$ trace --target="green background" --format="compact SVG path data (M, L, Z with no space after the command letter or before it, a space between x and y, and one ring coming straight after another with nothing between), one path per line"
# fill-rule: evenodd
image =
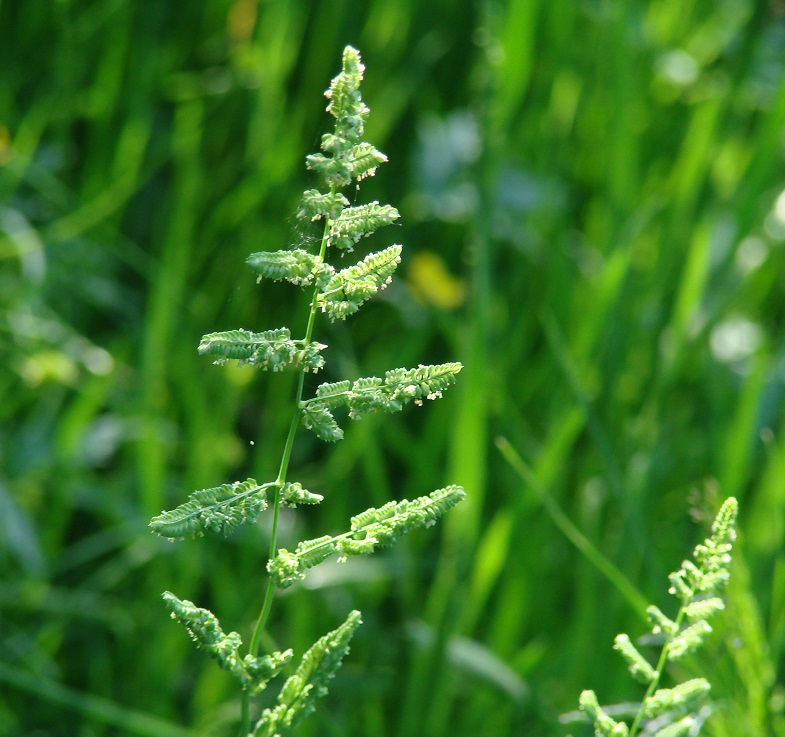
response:
M372 558L323 565L275 603L269 636L300 653L357 607L365 621L329 694L300 735L443 736L591 734L575 712L581 689L594 688L602 703L632 703L643 694L610 647L617 632L645 633L641 601L674 611L665 578L700 539L723 498L735 494L741 505L740 536L726 614L702 654L683 664L672 677L710 676L715 704L705 735L784 735L785 559L785 195L785 8L782 3L734 0L262 1L0 0L0 735L233 735L239 708L236 686L168 618L159 596L165 588L214 610L224 625L248 638L263 595L268 530L263 521L224 540L160 541L147 530L147 519L199 489L247 477L274 479L289 419L293 376L214 367L194 350L203 333L232 329L304 328L308 299L290 285L257 286L244 261L247 254L310 241L292 217L302 191L315 183L303 163L330 124L322 95L348 42L360 49L367 67L363 95L372 111L365 134L391 159L356 197L396 205L403 218L367 245L405 244L403 261L393 286L344 324L317 323L316 339L330 345L323 381L377 374L393 367L457 360L466 365L458 383L439 403L353 424L340 444L328 447L302 433L290 474L326 500L282 519L284 542L342 531L350 515L393 498L412 498L457 481L470 496L441 523Z

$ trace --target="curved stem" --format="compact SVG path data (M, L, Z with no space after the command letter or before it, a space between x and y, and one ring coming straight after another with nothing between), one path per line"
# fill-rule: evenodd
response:
M301 418L301 407L306 371L302 368L299 374L291 423L283 451L278 476L276 480L272 511L273 515L268 559L272 560L275 556L277 547L277 536L281 505L280 501L282 485L285 483L294 442ZM275 591L275 585L272 577L269 577L261 610L256 623L249 646L249 653L254 657L258 656L261 639L271 610ZM248 737L250 726L249 694L247 689L243 689L241 701L241 721L238 737ZM308 346L311 341L317 312L317 298L320 287L314 286L303 345ZM326 219L320 250L319 257L323 262L326 254L330 221Z
M644 714L647 700L654 694L658 687L662 676L663 670L668 660L670 642L674 636L669 636L662 649L655 671L656 675L649 684L645 694L641 702L641 706L631 726L628 737L635 737L638 733ZM674 623L677 633L685 616L685 610L686 604L682 603Z

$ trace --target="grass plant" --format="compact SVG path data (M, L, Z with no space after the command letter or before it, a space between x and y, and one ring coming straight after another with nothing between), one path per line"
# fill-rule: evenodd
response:
M120 0L0 2L0 659L0 734L143 734L231 735L239 713L237 681L193 648L179 627L162 623L159 593L168 589L217 613L229 629L252 633L263 600L236 581L259 581L270 540L247 524L227 538L169 544L146 533L150 516L180 504L188 490L219 487L233 479L276 479L282 439L288 433L297 373L206 367L192 350L206 330L289 328L302 338L303 294L288 283L267 283L264 298L237 270L247 255L289 243L299 194L314 184L300 162L324 128L318 98L344 45L357 44L371 70L363 93L381 113L368 119L367 136L391 157L382 176L363 181L363 201L395 202L406 225L406 254L391 286L349 320L319 323L318 340L330 344L328 381L459 359L466 366L447 403L347 424L343 441L326 447L310 432L298 433L291 460L295 480L326 497L319 509L281 510L281 548L344 529L357 510L459 481L473 492L445 518L441 536L416 532L384 555L322 564L276 598L268 627L286 646L262 637L263 651L305 651L356 607L364 616L329 699L298 728L302 735L589 735L589 723L565 720L588 685L604 700L639 702L641 695L604 641L645 630L644 608L692 540L703 538L722 499L733 495L743 511L726 608L705 648L690 657L690 672L712 673L712 701L720 705L703 727L706 737L770 737L785 734L785 512L783 227L784 22L776 4L725 0L572 3L530 1L258 3L247 0L178 5ZM377 232L378 251L393 245L396 226ZM319 235L305 230L297 246L314 252ZM348 474L366 500L339 493Z
M305 578L307 572L332 556L346 557L370 554L417 527L429 526L465 496L463 488L454 484L412 501L392 501L352 516L349 532L299 542L293 552L277 546L281 509L321 503L323 496L304 489L301 483L287 480L297 431L303 425L323 441L335 442L344 438L334 413L345 408L354 421L378 412L397 412L410 403L418 404L441 397L463 367L457 363L388 370L383 378L369 377L320 384L310 399L304 393L306 377L325 367L322 351L328 347L313 340L317 314L344 321L390 282L400 261L401 245L393 245L337 272L328 257L352 252L359 241L400 217L393 207L375 202L351 207L342 190L373 175L388 158L362 138L369 110L359 93L364 70L358 51L349 46L343 51L342 70L326 93L336 129L321 138L321 152L307 156L308 167L319 175L325 190L309 189L304 193L297 215L305 223L325 221L317 254L298 248L253 253L246 261L262 280L284 280L312 291L303 339L293 339L288 327L256 332L242 329L204 335L198 353L216 357L216 365L232 362L274 372L290 368L298 372L293 409L276 480L259 485L253 478L195 492L181 506L152 518L152 531L171 540L208 533L227 535L241 524L254 523L269 506L272 514L265 597L245 655L240 654L241 638L237 632L225 633L214 614L166 591L163 596L174 618L186 628L197 645L240 681L242 694L239 736L278 737L288 734L315 708L315 700L327 693L327 684L341 663L360 620L360 613L354 609L343 624L314 643L282 686L275 705L264 710L251 729L250 697L261 693L293 658L292 650L259 653L277 589L285 589Z
M679 661L701 648L712 631L708 620L725 608L723 600L718 596L730 578L731 552L736 536L735 528L739 503L732 497L724 502L713 523L710 537L694 549L693 560L685 560L680 569L669 576L669 593L679 600L680 606L674 619L669 618L655 605L646 608L654 638L662 640L660 654L654 667L640 652L625 633L616 636L614 647L624 659L633 678L646 684L646 692L630 726L615 719L601 706L594 690L585 690L580 697L581 709L591 718L597 737L634 737L644 731L657 737L682 737L698 734L708 714L703 710L710 690L710 681L704 677L693 678L669 688L660 688L666 666Z

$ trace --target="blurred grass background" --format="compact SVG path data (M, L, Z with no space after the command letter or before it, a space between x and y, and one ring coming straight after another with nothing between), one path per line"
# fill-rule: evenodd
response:
M460 359L466 367L458 386L426 410L360 422L330 451L302 434L291 475L327 498L321 507L284 518L284 540L342 530L349 515L392 498L419 496L452 481L464 484L471 497L438 528L413 536L381 556L315 570L306 587L279 597L270 636L300 652L357 606L366 620L329 695L301 735L590 735L574 714L580 690L593 687L607 704L641 697L610 645L616 632L643 633L640 601L670 607L665 577L706 533L706 525L723 498L735 494L741 502L741 532L727 614L706 651L676 675L709 674L716 705L704 733L713 737L785 735L785 438L783 424L785 377L785 6L778 0L409 1L204 0L201 4L116 0L0 1L0 735L233 735L238 712L236 687L167 617L159 597L165 588L215 610L225 627L248 636L261 602L267 531L263 524L228 539L166 544L148 534L147 519L197 489L244 477L274 478L288 418L291 377L215 368L194 352L202 333L239 327L260 330L304 321L305 299L290 286L258 288L242 262L248 253L302 240L289 216L310 180L303 163L329 125L322 97L347 42L359 47L368 68L363 94L372 111L366 135L391 158L358 196L399 206L403 227L375 238L372 249L392 239L406 245L399 281L346 325L319 325L317 339L329 344L327 380L377 373L393 366ZM623 576L614 583L573 544L562 514Z

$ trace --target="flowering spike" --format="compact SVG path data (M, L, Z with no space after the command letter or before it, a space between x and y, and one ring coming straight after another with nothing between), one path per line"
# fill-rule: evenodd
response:
M315 189L304 191L297 214L297 218L315 221L325 217L331 220L339 217L343 209L349 206L349 200L339 192L335 192L321 193Z
M645 732L659 737L685 737L694 733L695 717L707 698L710 686L707 680L702 678L693 679L669 689L656 689L662 676L660 669L668 663L676 661L701 647L712 630L707 620L724 609L724 602L716 595L728 580L738 507L735 498L729 498L722 506L712 526L710 537L694 548L693 560L685 560L679 570L669 574L670 592L682 602L675 619L670 619L656 606L648 606L647 612L653 634L664 641L657 668L653 668L632 644L626 634L617 635L614 647L627 661L631 674L648 685L647 693L629 731L630 737L635 737L645 722ZM601 709L593 692L584 691L580 699L581 707L593 721L596 736L603 737L626 733L627 727L615 722Z
M647 608L647 614L652 625L652 630L655 635L662 631L666 635L671 636L675 634L678 630L678 625L664 614L658 607L652 605Z
M327 694L327 684L334 675L348 651L351 638L361 622L360 612L355 610L350 613L346 620L341 626L319 639L304 655L296 671L284 684L280 692L275 706L264 710L252 733L252 737L279 737L290 732L307 716L314 711L315 701Z
M661 729L654 733L653 737L687 737L694 734L696 720L691 716L687 716Z
M704 620L698 620L697 622L679 632L670 642L668 646L668 656L670 660L676 660L696 650L701 647L712 630L711 626Z
M670 689L659 689L652 696L645 700L644 708L647 718L652 719L668 712L672 712L673 716L682 716L694 712L703 705L707 698L711 687L708 681L703 678L697 678L685 682Z
M615 640L614 649L620 653L627 663L630 673L635 679L647 684L656 676L656 672L650 664L633 645L629 637L625 634L619 634Z
M579 700L580 707L594 724L595 728L595 734L599 737L627 737L628 733L628 729L626 725L615 720L606 713L599 704L597 697L594 691L590 690L586 690L581 693Z
M286 588L305 577L307 570L322 562L335 553L345 557L372 553L378 547L392 544L401 536L416 528L429 526L466 496L462 487L452 485L412 501L389 502L378 509L372 508L352 518L350 531L335 537L325 536L300 543L294 552L283 549L279 550L277 556L268 563L268 570L279 588Z
M352 383L346 380L339 382L322 384L317 390L315 398L301 403L305 425L325 439L337 439L332 423L336 423L330 410L344 406L348 407L350 419L358 419L377 411L395 412L400 410L408 403L422 404L423 399L437 399L451 385L462 368L461 363L448 363L439 365L420 366L414 369L396 369L388 371L383 379L378 377L364 377ZM323 425L327 427L329 437L324 437Z
M217 618L208 610L197 607L189 600L180 600L170 592L164 592L163 598L167 606L171 611L171 616L186 628L198 647L208 652L219 664L221 668L230 672L252 693L257 693L264 689L268 681L279 673L283 666L291 660L293 654L290 649L283 652L275 652L265 656L257 657L249 654L244 657L239 656L239 649L242 644L240 636L237 632L224 633Z
M163 537L178 539L208 532L227 535L240 525L253 523L267 506L266 490L276 484L270 483L259 486L253 478L242 481L193 492L186 502L170 511L163 512L148 523L152 530Z
M291 483L287 482L281 487L280 494L281 504L286 507L294 507L298 505L312 505L319 504L323 499L322 495L316 494L304 489L300 483L296 482Z
M322 497L305 489L299 482L286 482L300 420L321 439L332 442L344 437L332 411L346 407L351 418L359 418L377 410L396 411L408 403L437 398L453 383L462 365L455 363L389 371L383 376L323 383L309 400L302 393L311 386L304 373L323 368L323 345L312 340L320 312L333 320L346 318L387 285L401 260L401 245L392 245L338 271L328 260L336 251L351 252L364 238L399 218L396 208L376 201L352 206L342 189L373 174L388 158L362 137L369 110L359 93L364 70L357 50L345 47L341 72L329 84L327 109L335 121L334 129L321 138L321 150L306 157L306 166L318 174L321 188L304 191L296 213L304 228L321 219L323 230L317 254L303 247L253 253L246 260L260 282L281 280L313 290L303 340L293 340L288 327L258 332L240 329L206 334L199 345L199 353L212 356L218 365L232 361L274 371L290 368L300 371L294 400L296 415L285 440L277 481L259 487L253 479L194 492L184 504L153 519L150 526L160 534L174 538L211 531L227 533L243 522L252 522L272 499L271 548L277 549L281 508L322 502ZM368 554L415 528L428 526L465 496L462 487L450 486L413 501L389 502L352 518L349 531L334 537L326 535L297 543L293 551L281 547L265 566L271 578L247 655L239 655L240 637L236 632L224 633L214 615L168 593L163 595L175 618L187 627L195 642L242 682L240 734L250 737L285 737L313 710L315 700L326 693L326 684L340 664L361 615L353 611L342 626L321 638L306 652L297 670L284 682L274 706L264 709L255 727L251 727L249 695L257 693L291 656L291 651L257 656L275 588L285 588L304 578L307 571L336 553L341 558ZM625 737L615 730L611 737Z
M237 365L250 365L266 370L280 371L286 368L293 368L317 372L324 364L324 360L320 353L326 346L319 343L292 340L288 328L282 328L256 333L242 329L213 333L204 335L198 348L199 354L218 356L214 363L221 366L229 360L235 360Z
M392 224L400 215L396 209L388 205L382 205L375 201L368 204L345 208L336 219L331 222L328 237L329 244L350 252L360 239L371 234L381 227Z
M246 260L248 264L259 276L259 282L264 278L276 280L285 280L297 285L304 286L311 284L315 275L319 274L324 268L331 268L321 262L318 257L301 249L267 252L259 252L251 254Z
M394 245L377 253L372 253L356 264L334 274L324 286L316 301L317 306L332 319L343 319L356 312L363 303L369 299L380 289L384 289L391 280L393 273L400 262L401 245Z

